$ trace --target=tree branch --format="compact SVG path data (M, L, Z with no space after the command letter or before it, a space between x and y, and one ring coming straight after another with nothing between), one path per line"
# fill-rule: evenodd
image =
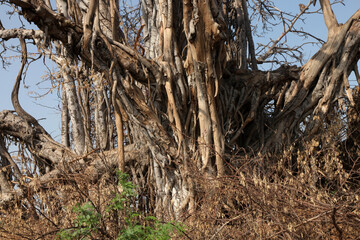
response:
M18 29L6 29L0 30L0 38L4 40L8 40L13 38L17 38L21 37L25 39L40 39L44 38L44 34L43 31L39 30L34 31L34 30L21 29L17 28Z
M311 1L309 1L309 2L301 11L292 21L288 28L274 41L272 45L263 56L261 56L257 59L260 61L264 61L270 56L273 54L273 51L277 45L281 40L282 39L290 32L297 21L305 12L309 7L311 5Z
M60 163L61 161L65 161L71 158L75 158L77 155L73 153L70 149L56 142L49 136L43 133L36 132L34 128L30 126L24 119L10 111L0 111L0 132L5 135L9 135L15 137L29 146L31 151L37 156L43 159L47 159L49 161L54 164Z
M20 83L21 82L23 70L26 64L27 60L27 51L26 44L24 39L21 35L19 38L22 51L22 57L21 66L15 81L14 87L11 96L12 103L15 110L19 116L23 118L26 122L32 124L37 128L43 133L49 135L37 121L37 120L23 109L19 102L18 96Z
M25 1L13 0L8 1L22 8L22 12L25 18L30 22L32 22L38 26L42 31L47 33L52 38L61 41L67 49L75 55L79 55L89 66L94 66L98 69L104 71L108 70L92 61L89 51L84 51L78 46L83 42L84 34L83 28L61 14L58 14L50 9L45 5L34 0ZM147 83L150 77L152 83L155 79L159 67L155 64L150 64L152 62L140 56L130 54L125 50L112 42L111 39L107 39L110 43L112 47L118 50L117 56L120 64L123 68L128 70L131 75L133 75L136 80L142 82ZM97 46L99 55L97 56L102 58L103 62L107 62L111 61L108 47L104 42L99 41ZM150 70L151 73L155 73L155 75L146 75L139 65L143 65Z
M58 180L65 174L73 173L77 172L81 172L93 182L97 182L103 174L109 171L109 169L115 169L118 165L118 154L116 150L112 150L98 154L93 154L88 158L92 159L90 164L80 169L77 161L69 160L69 164L71 167L66 169L71 169L75 166L75 170L66 170L63 166L59 166L59 167L37 178L33 179L21 189L17 189L12 192L16 195L17 200L27 197L28 192L35 191L35 192L39 191L43 187L50 183L54 182ZM132 144L124 147L125 153L125 158L127 163L133 161L137 161L138 164L143 165L147 164L146 159L143 153L147 153L146 147L145 145L139 146ZM0 207L5 206L13 201L13 198L0 198ZM82 157L76 157L73 159L78 160L87 158L86 155Z
M0 156L8 161L14 169L14 170L19 181L21 180L21 176L22 176L21 172L19 168L12 158L11 157L6 148L4 142L3 136L1 134L0 137ZM3 166L4 168L4 165Z
M320 0L321 7L323 11L324 19L330 35L331 35L336 27L338 27L338 23L335 15L333 11L332 10L329 0Z

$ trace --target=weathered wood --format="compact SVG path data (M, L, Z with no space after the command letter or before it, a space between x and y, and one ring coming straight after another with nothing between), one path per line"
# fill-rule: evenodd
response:
M193 169L208 177L214 178L226 175L228 155L237 153L239 149L251 150L255 155L262 152L279 152L283 146L317 131L327 114L341 103L340 99L345 98L355 105L347 78L359 59L360 29L359 22L360 10L343 25L339 25L328 0L320 1L329 34L327 41L315 55L301 68L285 65L271 71L259 71L257 65L272 56L279 42L291 29L310 6L312 1L296 15L287 30L268 48L263 57L256 60L247 7L250 3L243 0L220 1L204 0L169 1L165 0L142 0L142 25L130 30L136 33L132 45L130 35L122 36L122 30L116 26L122 21L117 1L90 1L85 4L72 1L57 1L57 12L38 0L8 0L15 6L19 7L24 18L37 26L40 30L32 31L16 29L0 31L0 37L5 40L20 37L24 57L14 90L13 97L16 114L9 111L0 111L0 128L2 136L25 144L34 157L44 160L51 170L23 186L35 190L36 181L43 185L67 172L84 171L96 182L106 170L106 160L113 169L116 165L123 171L131 171L134 178L153 193L157 212L173 218L179 217L182 211L195 211L196 186L191 174ZM26 61L26 44L24 39L33 39L39 50L58 64L60 71L59 83L63 92L62 145L56 142L40 128L37 122L22 111L17 98L20 80ZM7 187L0 174L0 184L7 192ZM304 122L309 118L315 119L309 125ZM17 197L26 196L25 192L18 192Z

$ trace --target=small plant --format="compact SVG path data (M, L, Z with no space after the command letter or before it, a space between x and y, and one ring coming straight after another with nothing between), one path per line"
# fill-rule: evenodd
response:
M132 223L132 217L140 217L136 214L131 216L127 221L126 228L123 229L117 240L138 240L136 239L145 240L167 240L171 238L171 234L176 231L181 233L185 231L184 225L180 223L175 223L171 222L163 223L153 216L145 217L143 223L145 224L141 226L139 222Z
M92 232L97 232L101 217L99 213L97 213L95 209L91 203L87 202L82 205L78 204L73 210L77 215L77 217L75 221L74 228L64 230L60 231L59 236L60 239L79 239L79 238L83 239L87 239L87 237L91 235Z
M117 193L106 208L106 213L117 211L121 212L120 216L124 216L123 223L124 223L116 240L139 240L165 240L170 239L172 234L176 232L182 233L186 230L183 224L175 222L167 222L163 223L153 216L145 216L133 211L132 205L130 204L131 198L136 196L135 187L128 179L128 175L119 171L117 173L119 186L121 189L120 193ZM62 240L79 239L87 239L91 238L92 234L100 232L102 218L103 219L109 218L109 214L105 214L101 215L93 205L92 203L87 202L82 205L78 204L73 210L77 215L73 228L65 229L61 230L58 234L58 239Z

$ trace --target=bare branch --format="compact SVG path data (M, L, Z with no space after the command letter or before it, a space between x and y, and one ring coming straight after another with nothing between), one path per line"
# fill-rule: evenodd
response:
M309 7L311 5L312 1L310 0L308 4L304 7L302 8L300 12L292 21L288 28L274 41L272 45L262 57L261 55L258 59L258 61L264 61L270 56L273 54L273 50L275 49L277 45L287 34L287 33L291 32L293 27L298 20L306 11Z
M13 38L17 38L21 37L25 39L43 39L44 37L44 33L40 30L35 30L37 31L15 28L17 29L1 29L0 32L0 38L2 38L4 40L8 40Z
M22 59L20 69L16 78L13 90L11 96L12 103L15 110L20 117L21 117L30 124L32 124L40 130L45 134L47 134L46 132L37 121L37 120L24 110L21 106L19 102L18 96L20 84L20 82L22 78L23 70L27 61L27 50L25 40L24 40L21 35L19 38L22 51Z
M325 23L329 31L329 34L333 34L335 29L338 27L338 23L335 15L331 7L330 1L328 0L320 0L321 8L322 8L324 17Z

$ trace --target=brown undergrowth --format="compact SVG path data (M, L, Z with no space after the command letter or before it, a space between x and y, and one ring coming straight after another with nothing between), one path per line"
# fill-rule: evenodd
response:
M359 146L352 142L353 136L349 132L347 137L342 136L344 127L334 120L330 125L324 127L323 134L307 140L299 139L291 146L287 147L281 155L274 155L266 154L249 157L249 154L245 154L241 157L230 158L228 165L231 170L232 174L220 179L208 179L197 176L193 178L198 180L198 185L202 192L196 213L189 217L190 231L193 239L360 239L360 189Z
M240 152L229 157L227 161L228 174L221 178L206 177L194 168L191 172L194 182L197 207L194 213L185 212L180 214L179 218L187 227L186 235L172 235L177 239L360 239L360 174L358 154L359 148L356 141L356 137L347 132L347 136L339 134L345 127L333 121L328 127L324 127L323 134L307 139L299 139L289 146L279 156L266 153L253 156ZM101 216L100 231L94 231L89 239L116 239L127 217L122 211L109 212L107 208L116 194L122 190L118 188L115 171L110 171L94 184L84 173L69 174L64 172L63 177L44 186L39 186L37 197L1 210L0 239L54 239L61 229L73 228L76 215L72 207L89 201ZM145 198L140 200L133 197L131 204L134 210L146 215L152 215L156 206L151 206ZM144 218L136 217L140 224L147 224ZM146 203L143 207L140 202Z

